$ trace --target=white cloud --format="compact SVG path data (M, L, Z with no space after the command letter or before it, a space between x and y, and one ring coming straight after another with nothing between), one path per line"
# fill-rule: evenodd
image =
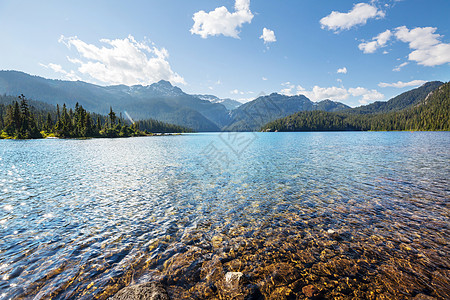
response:
M69 49L74 47L80 56L79 58L72 58L68 57L69 62L79 65L77 71L82 74L87 75L98 81L108 84L122 84L131 85L140 84L147 85L162 80L167 80L175 84L185 84L184 79L172 70L168 60L169 52L164 48L158 48L152 45L151 48L146 42L138 42L130 34L127 38L111 40L107 39L101 39L100 42L104 44L101 48L83 41L76 37L71 37L67 38L63 36L58 41L66 45Z
M295 85L290 82L286 82L281 84L284 88L280 90L280 94L286 95L288 96L292 96L296 93L294 93ZM301 88L300 85L299 88Z
M373 53L378 49L385 46L391 37L394 36L398 40L409 44L409 48L413 50L408 56L409 61L416 61L419 65L428 66L435 66L450 63L450 43L444 43L440 41L441 35L434 33L438 29L434 27L417 27L413 29L409 29L405 26L395 28L394 32L387 30L376 37L372 39L372 41L359 44L359 49L366 53ZM399 71L402 66L395 67L393 71Z
M370 90L367 89L362 87L358 87L356 88L352 88L348 89L348 92L353 96L357 97L362 96L362 98L358 100L360 104L367 104L374 101L379 100L383 100L385 96L381 93L374 89Z
M359 44L358 48L364 52L365 53L373 53L378 49L385 46L391 37L393 33L389 30L385 30L387 31L381 33L375 37L374 38L373 37L371 42L364 42L360 44Z
M408 62L405 62L401 64L394 68L393 71L398 72L405 66L409 64Z
M344 13L333 11L327 16L321 19L320 21L322 29L332 30L336 32L347 29L347 30L353 27L358 25L362 25L366 24L368 19L375 18L383 18L386 14L381 10L376 7L367 3L359 3L355 4L351 11Z
M359 96L363 95L369 91L365 88L359 87L355 88L351 88L347 91L354 96Z
M263 33L260 37L260 39L263 39L265 44L269 43L276 42L276 37L274 31L266 28L263 28Z
M264 81L267 81L269 79L265 77L262 77L263 82Z
M81 79L78 75L77 76L73 70L72 70L69 72L65 71L62 67L61 65L52 63L47 64L47 65L40 63L41 66L52 70L56 73L60 73L63 74L63 79L69 80L72 81L81 80Z
M235 95L239 94L239 90L235 89L231 91L230 90L230 94L235 94Z
M370 90L362 87L351 88L347 89L343 87L335 87L337 86L325 87L315 86L309 91L304 89L300 85L296 86L289 82L282 84L286 89L282 89L280 93L290 96L294 95L293 90L297 87L296 95L303 95L315 102L327 99L335 101L339 101L346 100L351 96L356 97L361 97L358 101L362 104L366 104L372 101L383 100L385 96L381 93L374 89Z
M393 87L397 88L412 87L423 85L423 84L427 82L423 80L413 80L409 82L405 82L399 81L396 83L387 83L381 82L377 85L384 88L385 87Z
M340 67L337 71L338 74L347 74L347 68L345 67L341 68Z
M405 25L400 27L396 28L395 35L398 39L406 43L409 43L410 49L416 49L427 48L435 45L441 42L437 39L441 37L439 34L434 33L437 28L429 27L422 27L424 28L419 27L409 30Z
M409 43L409 47L414 50L414 51L409 54L408 59L412 61L416 61L419 65L430 66L442 65L443 64L450 63L450 43L443 43L439 40L442 36L434 32L438 29L434 27L418 27L410 30L405 26L400 27L396 28L395 35L401 42Z
M312 90L313 91L299 90L297 93L302 94L309 98L310 100L315 101L319 101L327 99L334 100L343 100L348 99L348 93L346 89L341 87L329 87L323 88L325 87L314 86Z
M250 23L253 18L253 14L250 10L250 0L236 0L235 5L235 12L231 13L226 7L222 6L208 13L202 10L195 13L193 17L194 24L190 31L193 34L197 34L204 38L211 36L222 35L235 38L239 38L239 29L246 23Z

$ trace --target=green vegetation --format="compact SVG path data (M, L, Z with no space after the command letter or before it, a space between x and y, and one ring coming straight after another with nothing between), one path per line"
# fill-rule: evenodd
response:
M416 104L400 110L395 110L385 113L363 113L358 110L336 113L320 111L300 112L278 120L269 123L262 127L262 131L345 131L349 130L360 131L365 131L369 130L378 131L388 131L392 130L397 131L450 131L450 82L442 85L427 96L420 102Z
M192 132L189 129L179 126L153 120L145 120L131 123L122 118L122 116L117 117L111 107L108 115L104 116L87 112L82 106L76 103L74 110L68 109L64 103L61 110L58 104L55 108L40 102L28 100L22 95L17 98L9 96L0 96L0 138L7 139L32 139L49 137L72 138L109 137L126 137L152 135L151 132L164 133L171 133ZM30 102L37 105L31 107Z
M348 111L352 113L363 114L368 114L385 113L403 110L403 109L408 108L412 105L417 105L426 98L428 94L440 87L443 83L439 81L431 81L433 82L428 82L423 85L419 87L403 93L393 98L388 101L377 101L368 105L353 108Z

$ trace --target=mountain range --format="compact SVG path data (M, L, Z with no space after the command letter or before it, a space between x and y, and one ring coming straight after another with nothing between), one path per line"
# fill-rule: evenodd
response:
M386 102L377 102L364 106L352 109L335 112L316 111L310 112L302 111L283 118L272 121L263 126L261 130L266 131L363 131L371 130L374 131L391 131L395 130L400 131L446 131L450 130L450 82L446 83L438 82L428 82L420 87L406 92L399 95Z
M353 109L342 103L329 100L314 102L302 95L288 96L275 93L257 98L244 104L232 99L221 99L213 95L189 95L169 82L163 80L147 86L138 85L130 86L123 85L101 86L80 81L68 81L48 79L16 71L0 71L0 94L17 96L23 94L28 98L54 105L64 103L70 107L74 107L77 102L89 111L101 114L107 114L111 107L117 112L127 112L134 120L153 119L191 128L196 131L253 131L258 130L267 123L302 111L320 111L331 112L348 111L363 113L385 112L394 109L401 109L418 101L442 83L438 82L431 82L408 94L399 96L386 102L378 102Z

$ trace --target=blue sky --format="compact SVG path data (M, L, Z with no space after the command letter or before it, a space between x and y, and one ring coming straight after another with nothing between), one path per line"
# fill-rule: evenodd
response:
M0 0L0 70L18 70L48 78L82 80L102 85L117 84L150 84L161 79L169 80L189 93L213 94L223 98L231 98L247 101L265 93L303 94L316 101L328 98L355 106L389 98L431 80L450 81L450 0L385 0L381 1L311 0L241 0L77 1L44 1Z

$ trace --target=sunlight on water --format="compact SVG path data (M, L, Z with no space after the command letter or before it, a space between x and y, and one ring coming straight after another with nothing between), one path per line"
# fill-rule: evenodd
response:
M238 137L241 147L218 134L195 134L179 136L120 139L1 141L0 180L0 298L57 298L106 299L128 284L150 280L162 280L174 298L220 298L229 292L223 284L226 271L242 272L246 277L238 293L280 298L302 294L303 287L313 285L318 295L325 298L373 298L376 294L388 299L411 297L422 294L441 299L449 298L450 274L449 185L450 137L448 133L369 133L278 133L244 134Z

